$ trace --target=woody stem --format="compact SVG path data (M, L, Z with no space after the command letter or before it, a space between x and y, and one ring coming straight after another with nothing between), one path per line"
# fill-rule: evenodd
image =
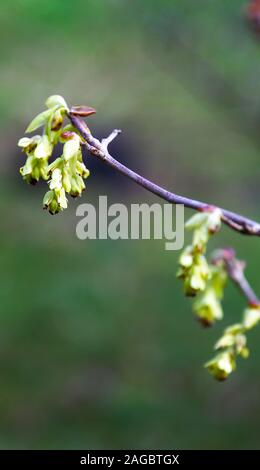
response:
M182 196L169 191L140 175L119 162L109 154L107 147L109 143L118 135L119 131L117 130L113 131L110 136L101 142L96 138L92 136L88 128L83 120L68 112L68 116L72 124L82 137L89 152L119 172L135 182L152 193L160 197L166 201L173 204L181 204L188 208L198 211L205 211L215 209L213 208L220 209L221 213L222 221L232 229L243 234L248 235L260 236L260 224L241 215L219 207L200 201Z
M237 259L235 255L235 251L231 248L223 248L216 251L212 258L212 262L216 264L220 262L223 262L226 268L226 270L230 278L235 284L239 289L246 299L248 304L251 306L256 307L260 306L260 301L250 285L244 274L245 266L246 266L245 262Z

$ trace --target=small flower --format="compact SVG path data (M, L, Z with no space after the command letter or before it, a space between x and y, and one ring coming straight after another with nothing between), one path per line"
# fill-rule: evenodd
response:
M85 185L82 177L77 174L76 174L71 177L71 186L70 195L75 198L81 196L82 191L84 191L86 186Z
M216 296L216 294L213 288L209 287L210 288L206 288L204 292L200 294L198 298L194 301L193 309L196 315L200 321L204 326L210 326L215 323L216 320L221 320L223 317L223 311L220 303Z
M187 246L181 254L179 260L179 264L182 268L186 269L191 267L193 263L193 250L192 246Z
M77 161L76 166L77 173L85 179L88 178L88 177L90 174L89 170L88 170L83 162Z
M215 346L215 350L221 351L219 355L211 361L206 364L206 366L211 374L212 373L216 378L221 377L226 378L225 375L217 371L221 368L223 369L223 363L219 364L219 358L225 358L226 364L230 364L225 368L225 370L228 376L235 368L235 361L236 357L240 356L245 359L249 356L249 351L247 347L247 339L244 333L245 331L245 327L242 323L231 326L225 329L223 336L219 339Z
M56 190L60 190L62 187L62 173L60 169L58 168L57 168L52 172L52 176L50 182L49 180L49 185L50 189Z
M67 201L66 194L64 188L59 189L61 190L56 190L57 200L59 205L61 209L62 210L67 208Z
M85 189L85 184L83 179L86 179L90 173L84 164L82 159L82 155L80 143L80 138L74 133L73 137L65 142L63 152L63 157L65 162L63 168L63 186L68 193L73 197L79 197Z
M72 158L75 157L77 157L77 155L80 149L80 138L75 133L73 138L68 140L64 145L63 150L63 155L65 160L67 161Z
M44 209L48 209L51 214L55 214L58 207L57 201L56 199L54 190L50 190L45 193L43 200L43 207Z
M21 138L18 142L18 146L22 148L25 153L29 154L34 151L36 147L41 141L42 137L40 135L36 135L30 138L28 137L25 137Z
M247 339L245 335L243 334L238 334L236 337L235 346L235 350L236 354L242 356L240 357L247 358L249 355L249 350L246 345L247 343Z
M62 184L66 192L69 193L71 192L71 173L70 168L66 165L64 165L62 171Z
M232 348L234 355L239 355L243 357L243 358L247 358L249 354L249 350L246 346L247 340L246 336L243 334L245 330L244 326L241 324L236 324L231 327L227 328L224 332L223 336L219 339L215 346L215 350L221 350L228 349Z
M62 210L67 208L67 201L64 188L60 188L62 189L57 189L48 191L45 195L43 201L43 208L48 210L52 215L56 214Z
M29 183L34 185L38 182L41 177L43 180L47 180L48 176L48 160L45 158L38 159L33 155L29 155L24 166L20 168L20 172L23 177L24 180Z
M244 326L247 330L250 329L254 327L259 323L260 319L260 306L250 306L245 310L243 320L243 324Z
M48 159L52 152L52 147L46 135L41 136L36 135L31 138L26 137L19 140L18 145L25 151L27 155L27 159L24 166L20 168L20 172L24 180L31 184L34 184L39 181L40 178L46 180L48 176Z
M206 245L211 235L219 230L221 226L221 218L222 214L220 209L216 208L209 208L209 210L198 213L194 215L186 222L185 226L187 230L194 230L192 243L193 247L202 252L204 252L206 248Z
M211 360L206 363L205 366L213 377L220 381L224 380L229 376L231 372L235 370L236 366L236 364L234 356L231 351L224 351L219 354Z
M206 258L201 254L194 250L193 246L189 246L184 249L179 259L180 268L177 274L177 278L183 279L184 283L184 291L187 296L194 296L205 289L207 280L209 279L210 273L209 267Z
M213 234L220 230L221 226L222 214L221 210L217 208L212 209L214 210L208 212L207 226L210 234Z
M227 279L227 275L222 266L210 266L210 275L204 291L197 297L193 305L193 309L196 315L200 321L204 326L209 326L215 323L216 320L221 320L223 317L223 312L221 304L221 299L222 301L224 287Z
M196 293L204 290L206 286L206 282L208 278L208 272L205 266L204 259L205 258L198 260L197 259L190 271L189 282L188 281L189 286L194 293Z
M222 349L228 348L234 346L235 342L235 336L231 334L224 334L217 342L215 345L215 350Z
M49 138L45 135L43 135L40 139L34 151L34 154L36 158L48 158L50 157L52 153L53 147L50 142Z

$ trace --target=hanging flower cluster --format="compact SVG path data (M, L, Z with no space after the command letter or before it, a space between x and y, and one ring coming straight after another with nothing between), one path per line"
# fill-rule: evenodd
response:
M187 296L195 296L199 293L204 293L209 281L212 276L212 271L205 257L207 243L210 237L220 229L221 223L221 213L219 209L212 209L208 212L204 212L196 214L189 220L185 223L185 228L190 231L193 231L192 244L185 248L179 259L179 265L180 267L177 273L177 277L183 280L184 286L184 291ZM216 281L213 286L216 284Z
M217 320L221 320L223 317L223 311L221 303L223 296L224 287L225 287L227 279L227 275L225 271L222 266L212 266L211 264L209 278L204 291L200 293L195 300L193 304L193 309L195 314L201 323L205 326L210 326L214 324Z
M207 244L211 236L221 228L221 210L210 208L209 210L192 216L185 225L186 229L193 232L192 243L185 248L179 259L179 269L176 276L183 281L185 295L194 297L193 306L193 311L196 317L203 326L211 326L217 321L223 319L223 314L222 301L228 277L227 268L223 260L207 262L206 253ZM260 320L260 304L248 306L244 313L242 322L231 326L225 329L223 335L215 345L215 349L218 353L214 358L205 364L206 369L218 380L223 380L227 378L231 372L235 370L237 357L248 358L249 352L247 345L246 332L257 325ZM243 264L238 262L241 270Z
M245 333L257 325L260 320L260 306L249 306L244 313L242 322L231 326L225 329L222 337L218 341L215 346L215 348L219 353L211 360L204 365L214 377L219 380L225 380L231 372L235 370L236 366L236 360L238 356L246 359L249 355L249 351L247 347L247 339Z
M51 214L55 214L67 208L67 195L74 197L80 197L85 188L84 180L89 176L89 171L83 162L82 155L82 142L81 138L71 124L63 126L65 118L69 110L64 98L58 95L53 95L48 98L46 102L47 109L35 117L26 129L26 133L30 133L41 127L43 128L42 135L35 135L32 137L24 137L19 140L18 145L26 153L27 157L25 164L21 167L20 172L24 180L31 184L36 184L40 179L48 181L49 190L46 193L43 199L43 207L48 210ZM74 107L73 113L86 116L93 114L96 110L86 107ZM54 147L59 143L63 144L63 151L60 157L50 162Z

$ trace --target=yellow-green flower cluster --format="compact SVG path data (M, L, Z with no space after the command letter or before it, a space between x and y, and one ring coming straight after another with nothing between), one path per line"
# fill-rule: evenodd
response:
M218 209L210 209L209 211L196 214L185 224L186 230L192 230L193 232L192 244L185 248L179 259L179 265L180 267L177 273L177 277L183 280L184 284L184 291L187 296L194 296L198 293L204 291L211 276L211 272L204 254L206 250L207 243L211 235L221 228L221 211Z
M51 155L52 151L52 145L47 136L45 135L41 136L36 134L34 137L30 138L25 137L19 140L18 146L22 147L23 151L27 154L26 162L24 166L20 168L20 172L24 180L31 184L35 184L41 179L47 180L48 176L48 159Z
M84 180L89 176L89 172L83 163L80 138L71 125L63 127L63 121L68 111L68 107L62 96L54 95L47 99L46 103L47 109L35 117L26 130L26 132L32 132L43 126L43 134L34 136L30 138L26 137L19 140L18 144L28 156L24 166L20 170L23 177L28 183L35 184L41 179L48 181L49 189L45 195L43 201L43 208L48 209L51 214L56 214L67 207L67 202L66 193L74 197L80 196L85 188ZM51 163L49 162L54 146L59 142L64 144L62 155Z
M55 214L60 211L67 208L67 202L66 193L74 197L80 196L85 187L84 178L86 179L89 175L89 171L85 166L82 160L82 155L81 150L80 139L78 135L73 133L72 137L64 144L62 156L54 161L48 168L48 174L50 175L49 186L50 190L45 195L43 201L43 205L45 209L48 209L51 214Z
M177 273L177 277L183 280L184 286L184 291L187 296L195 296L199 292L201 292L205 290L207 282L210 276L210 269L208 265L207 261L204 255L196 250L193 246L190 245L184 249L179 259L179 269Z
M220 229L221 225L221 210L217 208L210 208L202 212L198 213L193 216L186 222L185 227L188 231L193 231L193 237L192 244L194 248L201 252L205 252L207 243L211 235L215 233Z
M225 330L223 335L216 344L215 349L220 352L211 360L204 365L216 380L225 380L236 367L236 359L239 355L243 358L247 358L249 354L249 351L247 347L247 340L245 334L246 332L257 325L260 321L260 306L256 305L257 306L249 306L244 313L242 322L238 324L233 325Z
M225 285L227 280L227 276L226 272L222 266L210 266L210 278L208 282L204 291L198 295L194 302L193 306L193 310L195 314L201 323L205 326L210 326L216 322L217 320L221 320L223 317L223 311L221 301L223 297L223 293Z

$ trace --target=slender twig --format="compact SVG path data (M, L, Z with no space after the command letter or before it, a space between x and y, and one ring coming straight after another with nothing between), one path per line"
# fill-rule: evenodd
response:
M181 204L188 208L198 211L205 211L217 208L221 210L223 222L234 230L247 235L260 236L260 224L241 215L203 202L178 195L167 190L138 174L119 162L111 156L107 149L108 145L118 134L118 130L113 131L112 134L101 142L92 135L89 130L84 121L73 115L68 113L68 117L73 125L82 137L89 152L109 165L141 186L170 203L177 204Z
M255 293L251 287L248 281L245 276L244 271L246 266L245 262L236 258L235 251L231 248L222 248L224 249L219 249L213 254L212 261L215 264L223 262L225 266L227 273L232 281L236 284L239 289L246 299L249 305L254 307L260 306L260 301Z
M106 148L106 151L108 146L121 132L121 130L119 129L115 129L107 138L103 138L101 142L103 148Z

